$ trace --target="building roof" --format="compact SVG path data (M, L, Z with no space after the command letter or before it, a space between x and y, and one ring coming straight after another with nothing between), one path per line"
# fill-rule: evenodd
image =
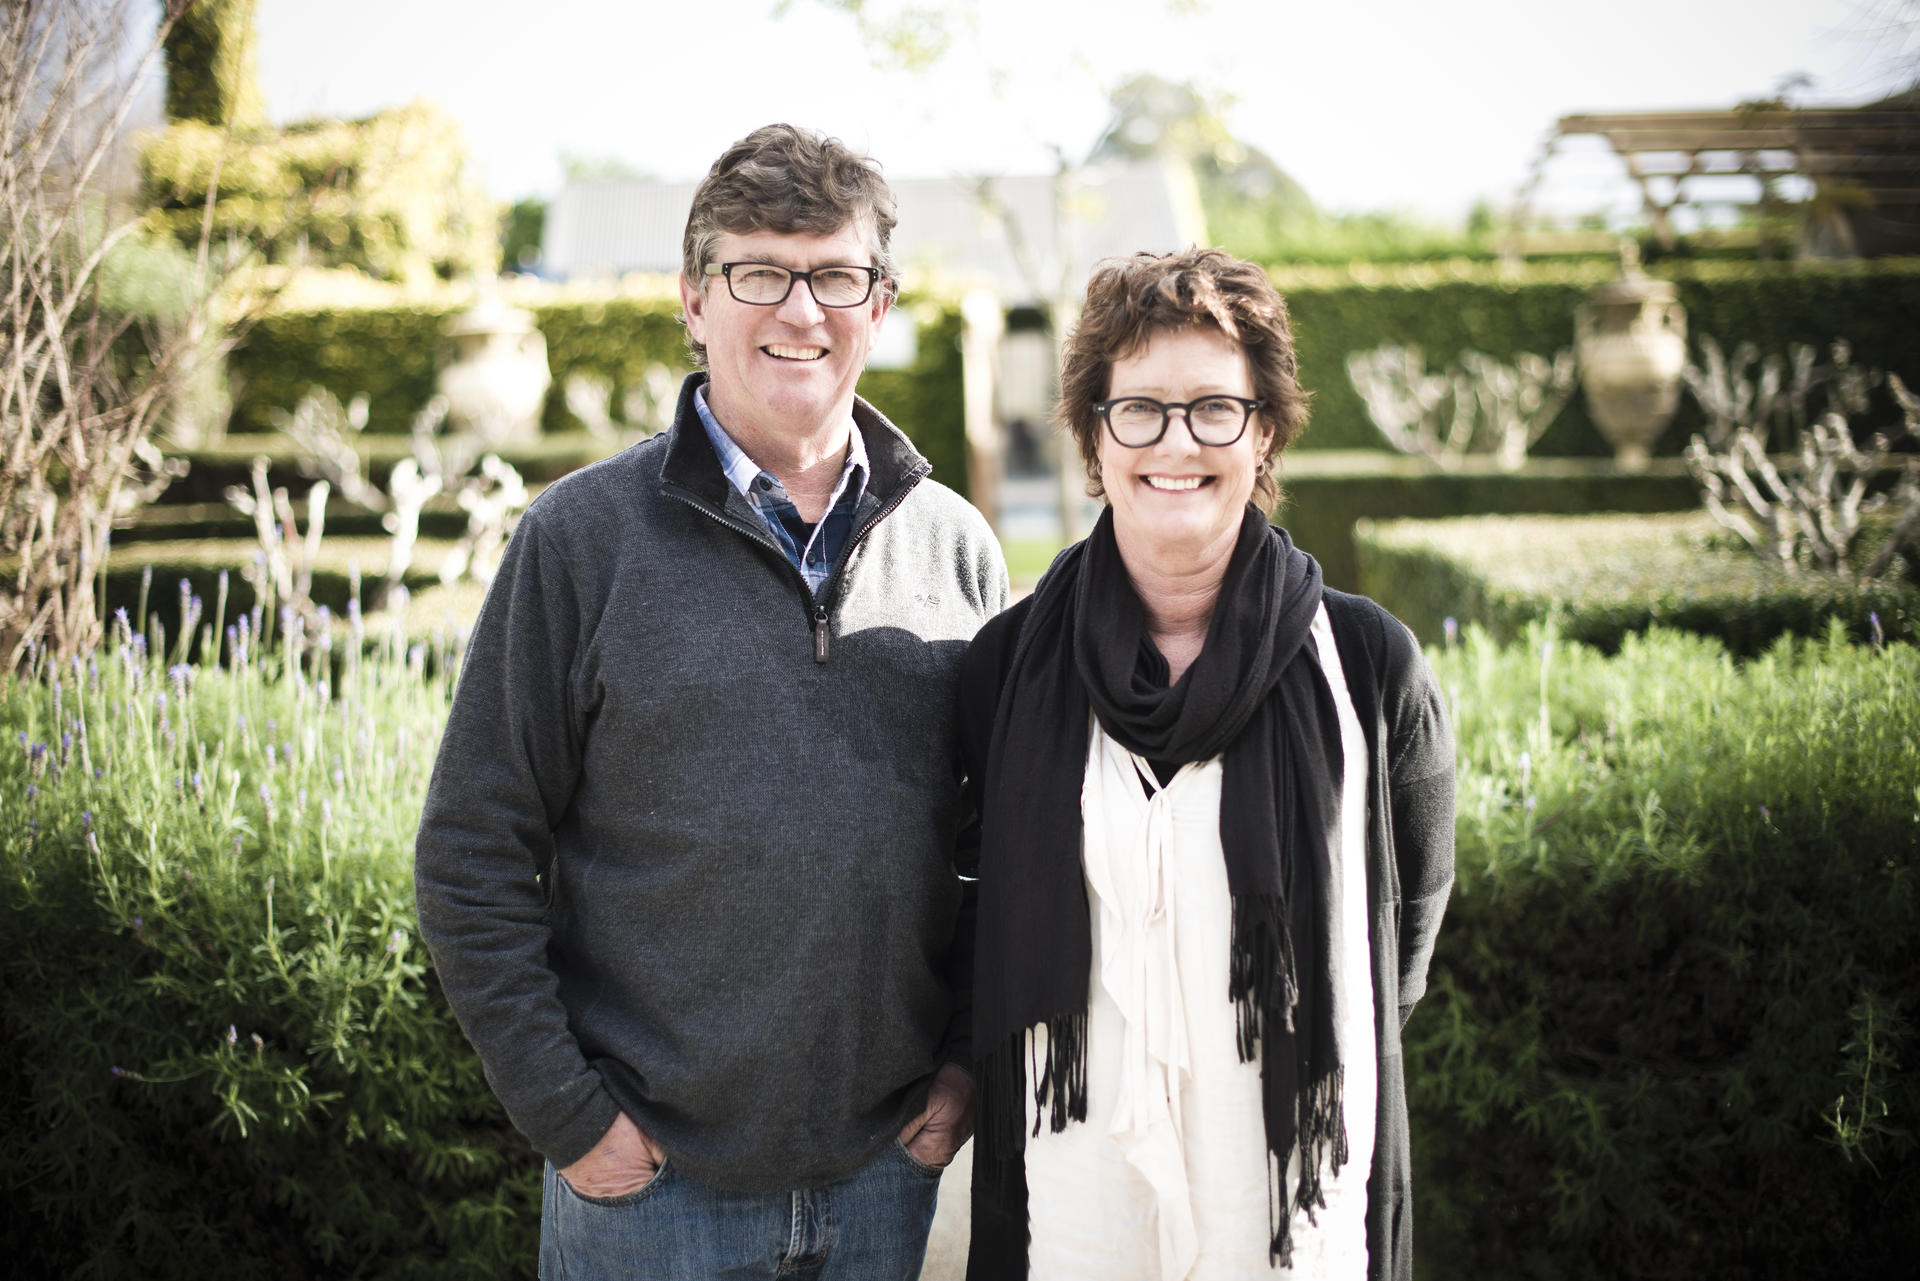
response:
M1179 162L1148 160L1086 166L1063 175L893 180L898 216L893 246L909 288L940 284L990 287L1010 305L1043 302L1049 290L1077 290L1097 259L1144 250L1168 253L1206 240L1204 219L1190 172ZM562 280L679 271L681 237L696 184L623 180L567 184L552 203L545 222L542 250L543 274Z

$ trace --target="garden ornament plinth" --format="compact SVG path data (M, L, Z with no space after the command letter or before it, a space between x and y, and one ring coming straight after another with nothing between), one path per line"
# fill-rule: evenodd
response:
M447 419L452 430L475 437L484 448L494 449L537 440L542 409L551 380L545 339L536 327L531 313L501 300L491 276L478 281L479 298L474 306L448 320L437 387L447 402Z
M1576 352L1590 415L1622 466L1637 471L1647 466L1650 450L1676 412L1686 358L1686 316L1673 283L1650 279L1640 270L1636 248L1629 242L1621 246L1621 278L1595 288L1576 313Z

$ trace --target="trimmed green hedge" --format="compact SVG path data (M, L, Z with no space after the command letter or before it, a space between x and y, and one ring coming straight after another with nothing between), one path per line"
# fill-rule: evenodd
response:
M458 309L438 306L393 306L275 312L259 320L228 359L235 386L233 428L239 434L269 432L275 411L290 411L313 386L325 386L344 403L363 392L369 396L369 434L406 433L413 415L433 396L443 324ZM531 308L547 343L553 382L542 417L547 434L577 434L582 427L565 407L564 388L571 373L592 374L619 390L639 382L651 366L665 366L678 378L691 366L676 300L625 297L554 302ZM905 431L934 465L937 479L965 495L967 491L957 309L906 300L920 323L918 356L909 370L869 370L861 380L860 391Z
M406 433L413 417L435 393L436 351L443 340L442 327L454 308L408 307L376 308L345 307L319 311L281 311L261 317L227 359L233 394L232 432L243 434L274 431L274 411L289 413L314 386L327 387L344 405L363 392L369 397L369 433Z
M1293 311L1303 382L1314 395L1311 426L1297 448L1306 455L1327 450L1385 451L1381 438L1345 375L1345 355L1387 342L1419 344L1436 364L1470 347L1504 358L1524 349L1547 354L1572 342L1574 312L1594 285L1612 277L1605 264L1540 265L1510 276L1491 264L1466 264L1275 273ZM1749 339L1769 353L1800 342L1823 346L1838 335L1852 339L1857 363L1893 370L1920 386L1920 334L1905 318L1920 311L1920 262L1902 260L1839 266L1720 263L1677 263L1668 274L1678 283L1693 333L1711 333L1728 346ZM326 386L344 401L363 391L371 397L370 432L405 432L412 414L432 396L442 326L454 308L437 305L282 311L263 318L229 359L235 386L234 430L243 433L270 430L274 411L290 409L314 384ZM568 374L585 371L623 389L658 364L678 373L689 366L674 299L628 297L554 302L534 308L555 380L542 419L548 434L579 430L563 401ZM920 325L919 354L910 370L869 370L861 391L913 437L943 483L967 492L957 310L909 298ZM1539 457L1599 457L1608 453L1577 395L1534 452ZM1699 423L1698 408L1686 397L1662 447L1675 455ZM1652 510L1644 499L1628 509Z
M233 428L238 434L272 431L275 411L289 411L315 386L325 387L345 403L363 392L369 397L369 434L407 433L414 414L434 396L446 321L461 309L451 306L394 306L275 312L258 321L228 359L236 385ZM676 305L650 299L612 298L550 304L532 309L546 341L553 382L543 414L543 429L549 433L578 433L582 428L565 407L564 385L575 372L595 375L619 389L635 382L655 363L681 373L690 364Z
M252 460L257 456L268 459L270 484L286 486L296 501L303 499L312 481L300 470L305 456L293 440L276 431L230 435L217 444L171 452L189 462L188 474L175 480L164 493L165 505L224 502L225 488L235 485L250 489ZM618 451L623 446L577 431L553 433L497 451L502 460L513 466L530 487L537 487ZM356 442L367 476L375 484L384 486L395 464L411 455L411 439L404 435L363 433ZM336 495L330 510L341 505ZM145 517L137 515L130 519L136 523Z
M1908 645L1789 640L1742 662L1711 640L1662 630L1625 639L1614 658L1536 628L1506 648L1477 630L1429 654L1451 704L1460 748L1458 880L1431 966L1429 990L1405 1031L1406 1072L1412 1121L1418 1274L1430 1281L1555 1281L1562 1278L1904 1278L1920 1253L1920 1077L1914 1032L1920 994L1920 652Z
M1314 395L1309 428L1297 447L1305 450L1383 448L1383 440L1345 374L1345 356L1386 343L1420 346L1432 367L1448 363L1468 347L1505 359L1522 350L1548 356L1573 342L1575 311L1594 285L1613 278L1616 270L1603 262L1541 265L1510 273L1495 265L1459 263L1382 269L1274 271L1274 277L1292 312L1302 384ZM1729 352L1738 341L1752 340L1763 353L1783 352L1793 343L1812 344L1823 353L1836 337L1852 341L1856 363L1898 372L1911 386L1920 380L1920 331L1910 319L1920 312L1920 260L1882 260L1869 263L1797 264L1706 262L1661 264L1652 274L1675 281L1688 315L1689 335L1712 334ZM1584 397L1577 394L1533 451L1540 455L1602 456L1610 452L1587 415ZM1657 452L1677 455L1702 421L1697 405L1686 395Z
M1737 655L1756 655L1782 635L1823 636L1833 623L1858 642L1920 638L1920 588L1898 580L1843 580L1781 570L1764 564L1703 512L1659 515L1472 517L1427 521L1361 522L1355 529L1362 589L1429 642L1444 636L1447 622L1480 624L1500 639L1512 639L1537 620L1553 619L1566 637L1613 652L1630 635L1658 625L1716 637Z
M1353 530L1361 519L1433 518L1476 514L1630 512L1663 512L1697 510L1698 491L1678 460L1655 460L1645 472L1631 473L1599 459L1531 459L1517 472L1502 472L1484 458L1473 458L1458 472L1439 472L1420 460L1378 451L1319 452L1284 455L1280 470L1284 498L1274 520L1287 528L1298 545L1320 560L1328 584L1347 591L1364 590Z
M900 370L869 369L861 379L859 392L907 434L933 466L932 477L965 497L971 497L967 473L960 339L962 318L956 308L902 303L914 310L918 326L917 353L911 368Z

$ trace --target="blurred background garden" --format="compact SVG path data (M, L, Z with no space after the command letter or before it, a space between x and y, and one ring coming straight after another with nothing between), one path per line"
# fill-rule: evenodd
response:
M860 387L997 528L1020 589L1096 514L1048 425L1056 347L1093 260L1212 243L1265 264L1289 301L1313 409L1275 513L1341 588L1372 594L1418 632L1445 688L1460 743L1459 881L1407 1044L1421 1278L1906 1277L1920 1253L1920 886L1920 5L1911 0L1683 0L1553 12L1502 0L1439 8L1377 0L1341 12L1249 0L1117 0L1096 18L1067 3L720 0L710 6L293 4L293 0L19 0L0 15L0 752L16 754L0 776L0 1249L20 1277L532 1276L539 1160L505 1120L442 999L412 917L411 841L468 625L524 505L553 479L663 428L689 360L676 316L680 233L694 184L726 143L775 118L823 128L880 157L899 197L904 292ZM952 1178L927 1276L958 1276Z

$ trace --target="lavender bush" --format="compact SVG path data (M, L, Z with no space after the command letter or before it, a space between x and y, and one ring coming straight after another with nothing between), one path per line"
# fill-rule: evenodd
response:
M312 638L290 612L287 635L261 643L278 624L257 613L225 625L215 605L196 652L221 654L225 665L187 664L185 639L135 632L124 614L109 625L107 645L57 662L40 655L0 683L0 814L0 904L9 945L0 951L0 1016L9 1050L0 1066L0 1178L11 1202L0 1247L31 1275L111 1277L512 1276L530 1273L537 1220L537 1162L500 1113L435 984L412 918L411 841L449 695L453 641L428 646L364 634L357 616ZM206 612L190 600L181 611L191 621Z

